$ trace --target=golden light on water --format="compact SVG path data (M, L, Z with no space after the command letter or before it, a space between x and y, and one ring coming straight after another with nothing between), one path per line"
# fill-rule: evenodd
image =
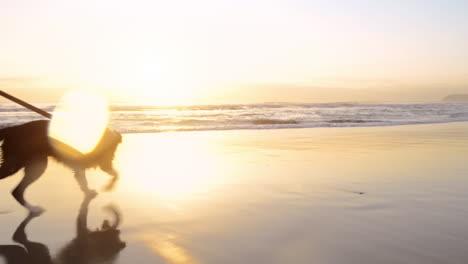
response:
M157 232L149 232L142 236L142 239L148 242L150 248L157 254L167 262L165 263L174 264L195 264L199 263L190 255L190 253L181 246L178 245L176 236L168 234Z
M53 115L49 128L49 137L66 144L84 154L91 152L96 146L100 140L107 126L109 117L108 105L105 99L97 94L89 92L79 91L74 91L66 94L55 109ZM52 146L57 146L52 139Z

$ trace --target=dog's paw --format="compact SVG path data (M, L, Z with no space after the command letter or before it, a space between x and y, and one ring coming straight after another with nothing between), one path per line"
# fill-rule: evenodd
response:
M85 192L86 197L91 198L92 198L96 197L98 193L94 190L89 190Z
M102 191L106 192L110 192L114 190L115 185L114 183L110 183L108 184L102 188Z
M30 214L36 216L41 215L44 211L45 213L45 209L39 206L26 205L25 207L29 210Z
M119 179L118 177L115 177L111 179L102 189L102 191L107 192L113 191L115 189L116 183L117 183Z

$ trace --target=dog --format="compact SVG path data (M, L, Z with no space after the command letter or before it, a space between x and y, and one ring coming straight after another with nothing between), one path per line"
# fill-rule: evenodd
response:
M126 243L121 240L119 227L121 220L121 213L114 207L110 206L106 208L113 214L114 220L112 224L107 220L103 220L101 228L92 231L87 227L88 208L91 201L94 197L85 197L82 203L76 222L76 237L69 242L59 251L55 257L52 256L48 247L42 243L29 240L25 229L31 220L38 216L31 213L20 223L13 235L12 240L21 245L0 245L0 254L5 260L7 264L66 264L103 263L112 264L120 252L126 247Z
M48 136L49 120L37 120L15 126L7 127L0 130L0 141L4 141L1 146L2 152L2 163L0 169L0 179L13 175L24 167L24 176L20 183L11 191L13 196L20 204L31 212L39 214L45 210L41 207L32 205L25 200L24 195L25 190L34 182L41 177L47 167L48 157L51 157L73 170L75 178L79 185L85 196L95 196L97 192L89 189L85 173L86 169L98 167L113 177L105 189L108 190L112 189L119 177L118 173L113 166L113 159L118 146L122 141L121 134L112 130L107 128L94 150L89 153L76 155L77 151L63 143L53 139ZM74 153L74 155L67 155L63 153L64 148L69 153ZM57 146L61 146L61 152Z

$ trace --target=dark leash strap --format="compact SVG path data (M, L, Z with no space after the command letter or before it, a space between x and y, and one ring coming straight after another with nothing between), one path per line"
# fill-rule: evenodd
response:
M53 118L51 117L53 116L49 113L26 102L7 93L1 90L0 91L0 95L14 102L31 110L49 119ZM76 151L78 153L82 154L82 153L70 146L58 140L54 140L57 142L64 145L72 150Z
M49 119L51 119L52 115L49 113L26 102L7 93L1 90L0 91L0 95L14 102L31 110Z

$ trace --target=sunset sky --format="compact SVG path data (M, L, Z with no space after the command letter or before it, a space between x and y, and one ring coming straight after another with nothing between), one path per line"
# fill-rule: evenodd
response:
M82 0L78 1L50 0L8 0L0 2L0 89L10 92L32 101L55 101L68 89L91 89L103 93L113 101L156 104L238 103L273 101L376 101L392 100L399 101L438 100L449 93L468 93L468 1L443 0L394 0L366 1L348 0L226 1Z

